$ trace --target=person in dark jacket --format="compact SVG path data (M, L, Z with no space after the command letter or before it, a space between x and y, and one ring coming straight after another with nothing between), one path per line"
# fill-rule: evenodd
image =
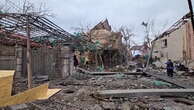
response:
M74 67L76 68L78 65L78 61L76 55L74 53Z
M166 63L167 67L166 65L167 73L167 74L169 77L173 77L173 76L174 70L173 72L174 68L174 65L172 61L171 60L170 58Z

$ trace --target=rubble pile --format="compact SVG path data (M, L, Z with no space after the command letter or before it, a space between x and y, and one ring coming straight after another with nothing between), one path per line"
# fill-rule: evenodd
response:
M118 74L114 75L102 76L93 76L93 77L85 75L81 73L77 73L66 79L59 79L50 81L51 88L57 87L63 90L52 97L48 100L41 101L37 101L30 103L25 104L28 108L32 108L48 110L145 110L149 109L154 110L164 110L187 109L193 109L194 107L192 103L192 100L184 97L180 97L181 101L176 97L169 97L151 96L127 98L113 98L115 97L107 98L100 97L93 95L99 90L112 90L139 89L158 88L162 89L175 88L173 85L162 81L160 81L153 77L147 77L131 75ZM34 84L38 84L41 80L46 82L46 79L34 79ZM25 83L25 81L20 81L16 88L21 88ZM182 99L191 101L190 103L185 103Z

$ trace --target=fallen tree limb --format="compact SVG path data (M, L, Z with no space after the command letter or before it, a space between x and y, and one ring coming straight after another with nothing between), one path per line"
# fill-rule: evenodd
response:
M169 96L167 95L172 96L172 95L175 96L183 96L194 95L194 89L134 89L132 90L109 90L99 91L95 94L98 96L100 96L104 98L113 97L119 97L117 98L124 97L135 97L150 96Z

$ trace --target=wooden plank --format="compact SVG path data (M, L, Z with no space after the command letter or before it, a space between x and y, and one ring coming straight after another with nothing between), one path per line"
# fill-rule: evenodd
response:
M121 74L130 75L142 75L145 73L141 72L91 72L86 70L82 68L78 68L80 67L76 68L80 71L85 73L89 75L95 75L96 76L101 75L99 76L108 75L113 75L121 73Z
M60 89L48 89L47 93L48 94L44 97L37 98L40 100L44 100L49 98L60 91L62 90Z
M89 72L91 71L88 71L82 68L77 67L77 71L78 70L87 74L91 73Z
M47 97L48 86L48 82L47 84L44 84L39 86L25 91L21 93L17 94L16 95L3 98L0 99L0 107L4 107L6 106L20 104L30 102L38 99L42 97Z
M2 98L11 96L12 88L13 79L14 71L0 70L0 100Z
M0 98L11 96L12 88L12 86L13 76L9 76L11 77L5 77L0 79Z
M13 76L15 71L13 70L0 70L0 78L8 77L9 76Z
M190 84L189 84L186 82L180 81L176 79L167 77L165 76L155 74L155 72L146 72L145 74L155 77L160 80L170 83L182 88L189 89L194 88L194 85ZM164 72L163 74L165 74Z
M96 95L101 96L106 98L107 97L135 97L150 96L179 96L194 95L194 89L134 89L130 90L110 90L98 91Z
M119 74L132 75L143 75L143 72L91 72L91 75L113 75L118 74L121 73Z

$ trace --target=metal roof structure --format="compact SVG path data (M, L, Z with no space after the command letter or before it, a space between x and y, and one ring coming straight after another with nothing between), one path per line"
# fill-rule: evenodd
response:
M182 26L186 23L190 21L191 16L190 13L187 14L177 21L164 32L159 36L152 41L155 41L161 38L162 38L167 35L175 31L180 28L182 27L180 26Z
M60 27L58 26L48 19L42 16L37 16L37 15L32 13L28 14L12 13L1 13L0 16L0 30L6 33L7 34L11 34L15 33L19 34L23 36L27 36L27 27L29 27L30 32L32 41L34 39L42 39L40 40L47 39L55 40L65 42L71 40L73 35L64 30Z

